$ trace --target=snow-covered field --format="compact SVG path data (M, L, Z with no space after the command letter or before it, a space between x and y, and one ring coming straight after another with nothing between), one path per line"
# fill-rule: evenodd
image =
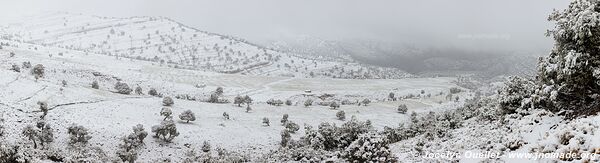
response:
M203 99L218 87L224 87L223 98L232 101L236 95L247 95L253 98L252 110L248 114L244 107L239 107L231 103L223 104L208 103L201 100L191 100L175 99L175 103L172 107L173 115L178 115L188 109L195 113L197 120L186 124L178 120L176 124L180 135L167 145L149 137L138 159L144 161L168 157L176 161L182 158L187 144L199 148L205 140L216 146L235 151L249 151L264 153L279 147L280 133L284 128L279 122L283 114L289 114L289 120L301 125L305 124L316 126L323 122L344 123L336 118L336 112L343 110L348 118L354 116L360 120L370 120L375 128L381 129L385 126L394 126L408 120L408 114L400 114L395 110L399 104L407 104L409 111L424 112L458 105L461 102L450 102L439 92L446 92L452 87L456 87L452 78L365 79L361 80L347 79L276 77L228 74L172 68L153 62L121 58L54 47L50 47L18 43L19 47L5 46L0 52L1 59L0 82L0 105L9 140L17 142L25 141L20 132L25 125L34 124L42 113L38 109L37 101L46 101L51 108L45 120L56 129L54 147L66 147L68 143L67 127L74 123L87 127L93 137L89 142L104 149L106 153L113 154L124 135L128 134L132 126L140 123L150 132L150 126L159 124L163 118L159 113L162 107L162 98L146 95L147 90L154 88L165 96L174 96L184 94ZM338 109L332 109L328 106L314 105L306 108L303 104L305 99L310 98L314 99L321 94L332 94L335 99L361 100L367 98L374 102L367 106L345 105ZM9 70L13 64L19 65L28 61L33 65L44 64L46 75L37 81L26 68L19 72ZM133 88L140 85L145 95L124 95L115 93L114 85L118 79L128 84ZM432 96L394 101L387 100L388 93L393 92L399 97L411 94L420 95L422 90ZM269 99L293 100L292 106L272 106L265 103ZM271 120L271 126L263 126L262 121L263 116ZM98 81L101 89L93 89L90 84L94 81ZM227 112L232 119L226 121L223 117L223 112ZM299 132L292 137L299 138L304 132ZM61 51L63 55L50 55ZM10 52L14 52L16 56L10 57ZM66 86L61 85L63 80L67 82ZM306 90L312 90L308 96Z

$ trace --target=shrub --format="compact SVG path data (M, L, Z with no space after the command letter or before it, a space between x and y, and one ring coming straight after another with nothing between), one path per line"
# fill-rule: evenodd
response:
M304 102L304 106L307 107L311 106L313 103L314 102L310 99L308 99Z
M161 117L162 116L166 116L165 117L163 120L163 121L168 119L172 119L172 113L171 109L167 107L163 107L160 112Z
M132 91L132 89L127 85L129 84L124 83L119 81L119 82L116 83L114 88L118 91L116 92L122 94L127 94L127 95L131 93Z
M209 142L208 141L204 141L201 149L202 149L203 152L210 152L211 148L211 146Z
M345 112L342 110L341 110L337 112L336 115L337 119L340 120L345 120Z
M389 148L387 142L383 136L372 133L366 133L358 136L358 138L351 143L348 147L346 147L342 154L342 158L349 162L397 162L397 158L392 153Z
M285 104L289 106L291 106L293 104L291 100L287 99L289 100L286 100Z
M12 70L16 72L21 72L21 69L18 65L14 64L13 64L11 69L9 70Z
M138 85L135 89L135 93L139 95L143 95L143 91L141 87L139 86Z
M171 106L175 103L174 102L172 98L167 96L168 97L164 97L162 102L163 104L163 106Z
M186 121L186 123L189 123L191 121L195 121L196 119L195 115L194 114L191 110L187 110L185 111L179 115L179 118L184 121Z
M97 81L93 81L91 85L92 88L95 89L99 89L99 85Z
M407 113L408 109L406 104L403 104L399 105L397 109L399 113L403 114Z
M337 102L333 101L335 102L331 102L329 106L333 109L336 109L340 107L340 106Z
M154 137L162 140L168 143L172 141L175 137L179 135L179 133L177 130L175 123L171 119L162 121L160 125L158 125L152 126L152 132L155 133Z
M157 89L152 88L148 91L148 95L155 96L159 95L157 94L159 93L155 90Z
M281 121L279 121L283 124L281 125L285 125L288 121L289 115L288 114L284 114L282 117Z
M265 116L262 120L262 123L266 126L270 126L270 123L268 118L266 117Z
M37 64L37 66L36 64L32 70L32 73L34 76L36 80L40 78L43 78L45 74L45 69L43 65L41 64Z
M230 118L229 114L227 112L223 112L223 116L225 120L229 120Z
M67 128L67 133L70 135L69 140L69 144L72 145L80 144L82 145L86 145L88 141L93 137L89 135L88 129L82 126L74 124L71 125L71 126Z
M449 89L450 93L452 94L456 94L462 92L462 90L461 89L456 87L453 87Z
M300 126L297 124L291 121L288 121L285 125L286 130L287 130L291 133L295 133L299 130Z

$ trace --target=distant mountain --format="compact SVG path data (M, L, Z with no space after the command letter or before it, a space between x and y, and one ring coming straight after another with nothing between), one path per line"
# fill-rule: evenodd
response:
M240 38L203 31L164 17L142 17L120 18L94 16L59 12L34 16L23 19L19 22L5 26L1 29L0 34L2 39L17 41L47 46L52 46L92 53L96 53L119 57L150 61L176 68L211 71L223 73L277 76L352 78L402 78L412 76L401 69L386 68L357 63L343 56L337 57L315 57L299 50L292 50L284 52L252 43ZM330 44L322 47L332 47ZM334 50L326 50L330 52Z

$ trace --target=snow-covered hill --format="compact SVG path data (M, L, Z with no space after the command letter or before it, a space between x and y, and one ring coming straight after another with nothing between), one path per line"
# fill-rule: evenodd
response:
M377 67L346 61L341 61L298 54L281 52L260 46L239 38L202 31L185 25L164 17L146 17L114 18L65 13L51 13L29 17L20 22L3 27L0 34L3 39L12 40L47 46L54 46L91 53L97 53L112 56L157 62L175 68L202 70L233 74L246 74L272 76L316 77L351 78L402 78L407 77L411 75L398 69Z

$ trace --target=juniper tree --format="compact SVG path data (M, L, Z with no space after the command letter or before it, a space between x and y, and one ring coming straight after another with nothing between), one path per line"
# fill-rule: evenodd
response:
M49 110L47 102L40 101L37 103L39 106L40 111L44 114L39 118L44 119L46 115L47 115Z
M175 137L179 135L179 132L178 132L175 124L174 121L169 119L170 120L166 120L162 121L160 125L158 125L152 126L152 132L155 133L154 137L160 139L161 139L166 142L171 142Z
M211 146L209 142L208 141L204 141L202 147L201 148L203 152L210 152L211 148Z
M93 81L91 85L91 87L95 89L99 89L99 85L97 81Z
M291 140L291 135L289 130L288 132L287 128L285 131L284 129L281 133L281 141L280 143L282 147L287 147L288 144Z
M335 102L330 103L330 105L329 105L332 109L336 109L340 107L340 106L337 102L333 101Z
M311 106L313 102L311 99L307 99L304 103L304 106L307 107Z
M281 121L279 121L283 124L281 125L285 125L288 121L289 115L288 114L284 114L282 117Z
M171 117L172 113L171 109L167 107L163 107L160 112L160 115L166 117L163 120L163 121L169 119L173 118L172 117L172 115Z
M12 70L16 72L21 72L21 69L18 65L14 64L13 63L11 70Z
M34 149L37 148L37 140L39 135L39 131L32 125L28 125L22 130L22 134L27 137L30 141L33 141L34 147Z
M120 81L116 83L114 88L118 91L116 92L122 94L127 94L127 95L131 93L132 91L132 89L125 83Z
M67 81L66 80L62 80L61 83L63 87L66 87L67 85Z
M337 119L340 120L345 120L345 112L342 110L341 110L337 112L336 115Z
M290 101L289 99L285 101L285 104L289 106L291 106L293 104L291 100Z
M28 61L22 63L22 68L24 69L28 69L32 67L31 63Z
M248 114L252 109L249 104L248 106L247 104L246 111Z
M196 119L195 115L194 114L191 110L187 110L183 112L179 115L179 116L180 119L187 122L185 123L189 123L191 121L195 121Z
M366 106L372 102L368 99L364 99L361 103L365 106Z
M215 91L215 93L219 96L223 95L224 92L222 87L217 87Z
M162 101L164 107L165 106L171 106L175 103L174 102L172 98L167 96L168 97L164 97Z
M148 95L155 96L159 95L157 94L159 93L155 90L157 89L152 88L148 91Z
M148 133L144 130L144 128L142 124L137 124L137 125L133 127L133 133L131 135L135 136L140 143L143 144L143 140L147 137Z
M392 92L391 91L388 95L388 98L393 101L396 101L395 94Z
M80 125L73 124L67 128L67 132L70 136L69 137L69 144L71 145L75 145L79 144L82 145L86 145L88 141L93 137L89 135L88 129Z
M234 104L237 104L239 108L240 106L241 108L241 104L245 102L244 101L243 97L242 97L239 95L237 95L234 99Z
M37 64L37 66L36 64L32 70L32 76L33 74L36 80L40 78L43 78L45 74L45 69L43 65L41 64Z
M403 114L407 113L408 109L406 104L402 104L398 106L397 111L402 114Z
M127 136L125 136L121 138L122 142L120 143L116 152L117 156L124 162L133 163L137 160L138 156L138 152L136 149L139 145L139 143L135 137L131 135Z
M39 136L40 144L42 147L46 144L48 144L54 141L54 131L49 124L44 123L43 125L38 126L38 128L42 131L38 132L41 133L37 136Z
M287 130L292 133L296 133L299 129L301 127L297 124L291 121L288 121L285 125L286 130Z
M143 95L143 91L141 87L138 85L135 89L135 93L139 95Z
M253 101L254 100L247 95L243 97L243 102L247 104L249 106Z

